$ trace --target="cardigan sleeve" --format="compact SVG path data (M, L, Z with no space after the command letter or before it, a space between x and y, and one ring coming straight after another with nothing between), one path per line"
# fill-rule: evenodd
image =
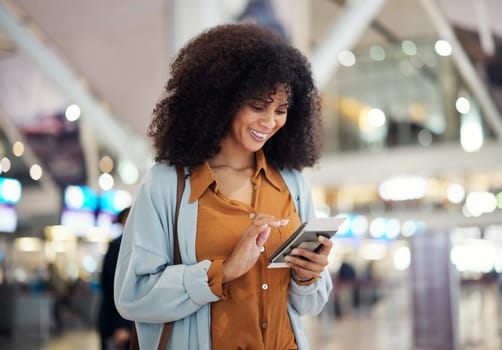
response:
M324 269L315 282L307 285L297 283L292 278L289 289L289 301L293 308L301 315L308 314L315 315L321 312L328 300L332 289L332 281L328 270ZM301 173L294 171L283 173L283 177L297 206L302 222L307 221L315 217L315 213L313 204L311 191L307 181Z
M190 265L172 265L172 252L173 240L172 236L176 195L177 178L175 168L159 164L154 166L140 187L126 224L123 235L116 269L114 295L117 308L124 318L136 321L155 323L163 323L183 318L195 312L205 305L219 299L210 289L207 275L211 262L206 260Z

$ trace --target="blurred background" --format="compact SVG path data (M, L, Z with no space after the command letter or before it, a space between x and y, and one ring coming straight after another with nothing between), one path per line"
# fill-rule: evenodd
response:
M250 20L274 29L308 56L322 97L324 154L318 167L304 171L312 184L318 216L344 215L350 218L337 235L329 267L336 285L330 302L320 316L304 318L312 349L502 349L502 31L501 0L153 0L146 1L0 0L0 348L5 349L98 349L97 312L101 295L100 276L103 257L110 241L121 233L115 221L118 212L131 204L144 172L153 164L152 150L146 132L154 106L161 96L171 59L188 38L213 25Z

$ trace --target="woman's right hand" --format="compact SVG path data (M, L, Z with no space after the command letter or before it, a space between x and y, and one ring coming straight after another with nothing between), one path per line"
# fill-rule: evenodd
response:
M272 227L277 227L286 225L289 220L285 219L279 219L274 216L265 214L258 214L250 225L243 234L230 256L223 264L223 283L231 281L241 276L251 269L254 264L255 264L261 253L260 249L265 243L270 233Z

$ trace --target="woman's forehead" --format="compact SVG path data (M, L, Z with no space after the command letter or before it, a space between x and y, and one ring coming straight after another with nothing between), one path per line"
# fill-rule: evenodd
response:
M275 87L267 89L257 94L253 97L251 98L255 99L271 101L277 101L277 100L281 101L288 102L290 98L290 89L284 84L277 84Z

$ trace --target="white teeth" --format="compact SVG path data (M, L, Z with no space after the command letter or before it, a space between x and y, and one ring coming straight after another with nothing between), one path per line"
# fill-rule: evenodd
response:
M264 139L267 135L268 134L262 133L261 133L253 129L250 129L250 133L256 137L262 139Z

